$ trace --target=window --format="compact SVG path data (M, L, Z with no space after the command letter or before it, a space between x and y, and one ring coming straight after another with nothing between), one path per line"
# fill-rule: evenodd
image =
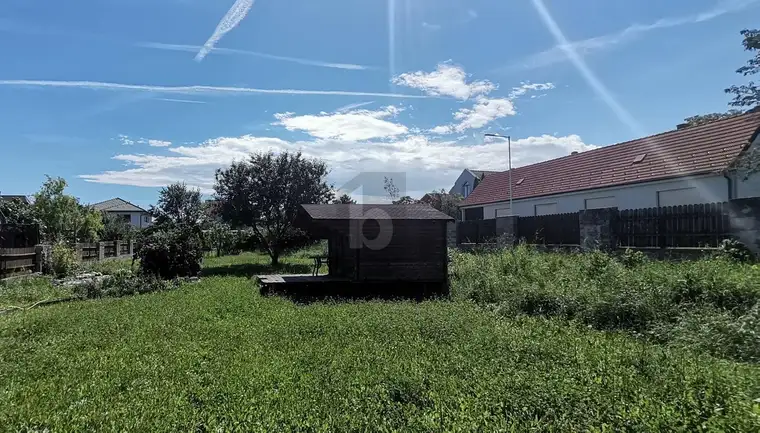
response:
M557 203L548 203L544 204L535 205L535 216L544 215L557 214Z
M471 192L471 188L469 184L467 182L463 184L462 189L462 196L466 198L470 193Z
M502 208L496 209L495 214L496 218L501 217L510 216L512 215L511 210L509 207L505 207L507 208Z
M484 218L484 214L483 207L478 207L476 208L468 208L464 210L464 221L483 220Z
M127 222L131 222L131 216L127 214L128 215L121 215L123 219Z
M700 203L705 202L695 186L688 188L682 188L657 191L657 205L661 207Z
M143 221L146 223L150 222L149 219L149 215L148 217L147 215L143 217Z
M616 207L616 201L614 196L609 196L607 197L591 198L585 200L585 209L600 209L605 208Z

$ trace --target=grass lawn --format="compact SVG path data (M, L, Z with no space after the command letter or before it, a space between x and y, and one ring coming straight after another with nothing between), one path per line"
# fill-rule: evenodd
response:
M466 301L318 303L302 306L281 298L262 298L246 271L269 272L264 258L254 254L207 260L203 281L168 292L55 305L0 317L0 430L99 431L518 431L534 430L549 431L759 431L760 419L760 368L643 342L623 334L596 331L558 319L531 318L505 319ZM285 259L291 269L310 268L307 258L300 256Z

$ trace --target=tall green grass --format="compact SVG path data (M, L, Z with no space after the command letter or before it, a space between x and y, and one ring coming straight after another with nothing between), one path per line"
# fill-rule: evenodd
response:
M760 374L760 368L720 360L697 353L652 344L620 334L599 332L561 320L536 317L502 318L466 301L318 303L300 307L286 299L261 297L250 278L216 275L174 291L66 304L0 317L0 426L6 431L407 431L758 431L760 424Z
M514 249L484 254L456 253L453 262L452 293L455 298L471 300L499 311L504 315L526 314L573 319L601 330L623 330L657 340L698 348L718 355L751 362L760 362L760 266L738 263L718 258L679 262L651 261L640 258L616 259L599 252L583 254L539 252L524 245Z

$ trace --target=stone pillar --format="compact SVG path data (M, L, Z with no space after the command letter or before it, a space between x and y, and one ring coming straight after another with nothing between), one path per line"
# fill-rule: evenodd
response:
M129 240L129 255L132 256L134 255L134 240Z
M75 246L75 252L77 259L77 260L82 261L83 259L83 247L81 243L76 243Z
M580 244L582 251L600 250L610 252L617 248L617 239L616 226L618 215L618 208L610 208L583 210L579 212Z
M39 244L35 246L35 272L48 273L52 268L52 246L45 244Z
M738 240L748 247L755 255L760 255L760 198L745 198L730 201L730 217L731 233Z
M505 217L500 217L496 218L496 232L497 246L500 248L514 246L517 241L517 232L518 216L507 216Z
M118 240L114 241L114 257L118 258L121 254L121 244L122 242Z
M446 230L447 246L449 248L457 248L457 222L450 221L445 224L447 224Z
M100 261L104 259L105 257L105 250L106 242L98 242L98 254L97 259Z

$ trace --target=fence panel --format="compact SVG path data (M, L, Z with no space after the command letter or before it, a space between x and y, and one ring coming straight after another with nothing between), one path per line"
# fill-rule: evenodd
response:
M129 247L129 241L121 241L119 242L119 246L118 253L119 251L119 256L129 255L130 254Z
M624 210L619 213L618 228L618 240L621 247L660 248L680 248L717 247L722 240L730 237L730 220L728 203L710 203L712 204L683 205L655 208Z
M23 248L0 248L0 274L16 272L27 270L34 270L36 257L35 247L27 247Z
M539 216L521 217L517 219L517 238L529 244L562 245L576 245L580 244L580 236L579 213L565 213Z
M94 260L98 260L99 251L99 247L98 243L77 243L77 249L81 251L81 260L84 261Z
M483 243L493 242L496 236L496 220L493 219L486 220L464 221L457 223L457 244L468 243L474 243L478 244Z

